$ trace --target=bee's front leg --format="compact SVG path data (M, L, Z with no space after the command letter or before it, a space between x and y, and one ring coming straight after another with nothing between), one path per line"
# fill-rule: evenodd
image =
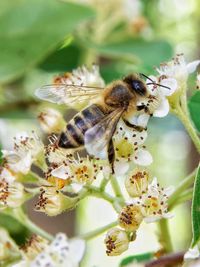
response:
M144 127L133 124L132 124L128 121L125 119L123 119L123 120L126 125L127 126L137 131L141 132L145 130L147 130L147 128L144 128Z
M107 152L108 154L108 160L111 167L112 173L112 174L116 173L114 172L114 168L115 152L113 142L112 138L111 138L108 144Z

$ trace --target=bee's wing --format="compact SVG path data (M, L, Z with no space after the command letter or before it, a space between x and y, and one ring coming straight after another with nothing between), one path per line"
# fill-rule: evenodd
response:
M69 104L69 105L77 101L79 102L77 103L90 101L93 98L97 98L102 91L104 89L99 87L94 87L78 85L57 84L53 84L55 85L46 85L36 90L35 95L39 98L43 100L46 100L53 103L62 104Z
M93 127L86 131L84 138L85 147L88 153L97 157L105 158L105 149L107 146L115 131L118 122L124 110L125 109L119 108L109 114Z

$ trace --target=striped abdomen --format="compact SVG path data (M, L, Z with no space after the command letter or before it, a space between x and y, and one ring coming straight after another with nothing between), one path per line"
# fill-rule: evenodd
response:
M77 148L83 145L84 145L84 136L85 132L99 122L105 116L105 112L103 110L99 105L95 104L93 104L80 112L72 118L66 126L66 131L61 133L60 138L59 136L58 146L64 148Z

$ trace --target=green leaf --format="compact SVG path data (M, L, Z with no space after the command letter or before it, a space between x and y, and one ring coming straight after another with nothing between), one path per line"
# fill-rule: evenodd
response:
M73 44L72 44L61 49L57 50L46 58L46 59L39 67L44 70L50 72L63 72L70 71L74 68L76 68L79 62L80 53L81 53L80 49L76 46Z
M168 42L164 41L147 41L140 39L129 39L121 42L106 44L102 46L95 46L95 47L102 55L113 58L118 58L133 62L136 64L140 65L144 65L147 67L151 66L152 68L156 65L158 65L162 62L167 60L172 57L173 53L173 50L171 46Z
M196 176L194 186L193 196L192 205L192 230L193 234L192 245L190 246L194 247L196 245L200 238L200 165L199 165Z
M191 117L198 131L200 131L200 91L196 91L194 95L190 98L188 106L189 106L189 109Z
M144 262L149 260L153 258L154 257L154 253L152 252L146 252L148 253L133 255L134 256L129 256L123 259L120 264L120 267L125 266L131 263L136 262Z
M82 5L67 3L63 1L51 0L17 0L13 1L1 0L0 5L3 9L0 13L0 63L0 82L9 82L21 76L32 67L40 63L57 48L60 43L79 25L94 16L94 12L88 7Z

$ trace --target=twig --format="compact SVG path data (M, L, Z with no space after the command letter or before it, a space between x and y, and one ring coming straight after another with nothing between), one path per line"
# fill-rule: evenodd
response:
M155 260L153 260L145 264L145 267L164 267L168 266L172 267L173 266L177 266L177 264L181 264L183 262L183 258L185 253L184 251L182 252L174 253L163 256Z

